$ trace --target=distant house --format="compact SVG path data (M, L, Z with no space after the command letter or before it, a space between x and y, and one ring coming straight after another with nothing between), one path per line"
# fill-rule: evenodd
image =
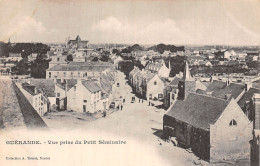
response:
M205 61L205 64L203 65L210 67L212 67L213 66L211 62L209 61Z
M68 64L67 57L68 56L64 56L61 54L57 54L59 55L52 56L51 59L52 59L49 63L49 69L57 65L64 65Z
M213 54L208 54L207 56L209 60L210 58L210 60L215 58L215 55Z
M18 61L18 62L22 60L22 58L21 53L9 53L9 57L7 57L7 61Z
M73 55L73 62L85 62L86 60L86 53L81 51L76 51Z
M147 83L147 88L146 97L148 100L159 99L163 99L163 93L164 85L165 85L163 81L159 76L160 75L154 75L154 77L150 79Z
M114 61L114 65L115 65L117 69L118 67L119 62L123 61L123 58L120 56L118 56Z
M28 61L31 62L32 62L37 59L37 55L39 55L37 53L33 53L28 56Z
M63 60L62 61L63 64L59 65L56 65L46 70L46 79L74 79L92 77L100 77L101 73L103 73L107 71L112 71L113 67L114 67L113 64L112 64L108 62L69 62L69 63Z
M81 39L79 36L80 35L78 35L75 40L69 40L67 44L68 49L69 48L73 48L79 50L86 50L88 47L88 41L82 40Z
M167 68L163 60L159 61L161 62L150 62L146 65L145 70L151 71L153 73L157 74L161 77L169 77L170 72L171 68L170 65L170 61L169 64L169 68Z
M173 102L177 100L178 92L178 85L180 80L181 82L182 78L178 77L174 77L174 78L170 83L169 85L164 88L164 106L165 108L169 108L173 103Z

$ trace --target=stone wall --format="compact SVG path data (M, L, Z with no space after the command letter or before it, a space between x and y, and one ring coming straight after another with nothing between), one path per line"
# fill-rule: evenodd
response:
M241 109L233 99L232 99L229 104L224 111L215 124L210 126L210 146L211 144L210 153L210 161L217 161L232 160L245 159L249 159L250 150L250 146L249 142L252 137L252 125ZM230 123L233 119L236 123L236 125L230 125Z

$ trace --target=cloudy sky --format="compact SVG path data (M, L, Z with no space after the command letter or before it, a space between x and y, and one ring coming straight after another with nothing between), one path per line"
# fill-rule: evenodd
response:
M178 0L170 1L164 0L159 2L146 0L140 1L125 1L113 0L106 2L104 1L64 0L0 0L0 41L8 41L9 36L12 42L64 42L66 37L74 38L79 34L82 39L88 40L92 43L121 43L132 44L136 43L143 44L156 44L161 43L181 45L184 44L195 44L199 45L204 44L243 45L260 45L260 1L249 0L245 1L237 0L226 1L216 0L205 0L201 1L197 0Z

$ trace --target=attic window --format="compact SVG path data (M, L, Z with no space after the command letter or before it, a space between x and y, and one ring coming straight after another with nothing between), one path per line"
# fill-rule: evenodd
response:
M229 126L237 126L237 123L234 119L230 121Z
M154 85L157 85L157 83L158 82L154 81Z

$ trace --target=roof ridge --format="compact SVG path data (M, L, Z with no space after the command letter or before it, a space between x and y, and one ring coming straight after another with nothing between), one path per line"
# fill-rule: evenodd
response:
M227 101L227 102L231 100L227 100L220 98L218 98L216 97L203 94L201 94L194 92L190 92L190 94L192 94L202 96L209 98L218 99L223 101Z

